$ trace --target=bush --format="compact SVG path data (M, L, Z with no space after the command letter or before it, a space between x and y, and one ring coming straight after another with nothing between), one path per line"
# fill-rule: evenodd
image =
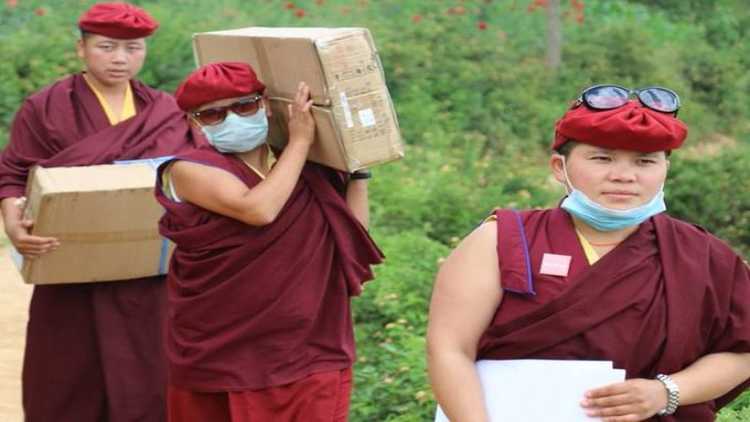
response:
M750 168L750 144L735 146L728 145L718 152L708 152L705 147L694 152L700 156L681 158L679 152L671 160L670 174L665 189L670 214L702 226L726 241L746 257L750 257L750 182L745 176Z
M359 358L355 370L355 385L351 417L352 421L420 421L429 420L435 407L426 374L425 351L425 332L430 292L439 259L447 255L449 248L427 238L417 230L391 235L376 236L387 258L387 264L377 268L377 280L365 285L364 295L355 302L356 332Z

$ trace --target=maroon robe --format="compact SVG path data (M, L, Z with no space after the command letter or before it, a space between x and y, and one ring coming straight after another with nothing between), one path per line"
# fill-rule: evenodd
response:
M163 421L165 417L166 366L161 341L165 295L162 276L116 282L46 286L35 286L30 306L23 374L23 402L27 422L149 421ZM81 75L77 74L57 82L26 99L14 119L9 144L0 154L0 198L24 196L29 169L36 164L47 167L107 164L115 160L146 158L174 154L186 149L187 123L171 96L135 81L131 82L137 115L112 127L98 100Z
M168 389L168 422L188 422L199 421L222 422L251 422L262 421L285 422L347 422L352 384L352 368L340 370L315 373L292 383L258 390L249 390L233 392L198 392L179 389L171 385Z
M616 368L626 369L628 378L654 378L657 373L669 374L682 370L704 355L719 352L750 353L750 271L745 263L722 242L702 229L661 214L641 224L638 230L593 265L589 266L568 213L559 208L524 212L498 211L498 259L505 293L493 321L480 340L478 359L505 359L530 358L612 360ZM710 402L680 407L675 415L651 419L665 421L713 421L715 412L745 389L745 383L719 399ZM540 274L539 270L544 252L572 256L569 274L565 277Z
M345 185L338 173L320 165L306 162L299 180L276 220L266 226L252 226L231 218L211 212L187 202L179 203L166 198L159 187L156 196L167 210L160 223L161 233L176 244L167 278L169 305L167 333L167 355L169 362L169 383L181 389L208 392L254 390L287 384L314 373L350 368L355 354L349 296L359 294L363 282L372 278L370 265L380 263L383 256L362 226L351 213L344 198ZM262 179L235 156L220 154L211 148L191 152L178 158L218 168L231 173L252 189Z

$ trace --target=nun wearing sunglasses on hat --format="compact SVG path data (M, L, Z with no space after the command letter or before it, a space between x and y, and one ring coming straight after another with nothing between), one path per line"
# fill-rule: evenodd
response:
M614 367L626 370L626 380L589 389L576 404L588 416L605 421L713 421L718 410L747 388L750 375L750 268L729 246L698 226L668 216L663 193L671 151L680 148L687 135L687 126L676 117L680 98L671 90L655 87L632 91L612 84L590 87L556 124L549 165L553 176L568 192L556 208L519 211L499 209L460 243L438 270L431 303L427 338L429 375L438 402L451 422L489 422L475 361L484 360L546 359L612 361Z
M288 109L288 143L282 152L271 151L266 142L270 112L263 97L265 86L246 63L224 62L205 65L188 76L177 89L176 100L192 125L191 136L203 146L160 165L156 196L166 211L160 222L160 232L176 244L167 276L168 308L166 347L169 374L168 415L171 422L305 421L326 422L346 421L351 390L354 340L349 298L360 293L362 283L373 278L370 266L380 262L383 256L367 232L367 174L348 175L305 160L316 133L307 84L300 83L296 97Z

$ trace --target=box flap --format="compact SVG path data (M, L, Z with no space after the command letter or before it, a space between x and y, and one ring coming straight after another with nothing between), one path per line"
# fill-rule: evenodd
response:
M300 81L306 82L311 89L311 97L316 104L327 106L330 102L324 77L313 41L307 38L280 39L276 38L263 38L212 33L195 34L193 39L197 65L202 65L214 62L227 61L237 61L249 63L257 73L258 77L267 87L267 95L277 97L294 98Z

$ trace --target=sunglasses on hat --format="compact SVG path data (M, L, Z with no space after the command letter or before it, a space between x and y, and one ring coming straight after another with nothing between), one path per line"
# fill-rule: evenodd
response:
M193 112L190 115L202 125L210 126L220 124L226 119L229 110L236 114L242 116L248 116L256 114L261 106L263 97L259 95L255 95L249 97L243 98L233 103L226 106L216 107Z
M669 89L661 87L649 87L637 89L630 89L617 85L604 84L602 85L595 85L584 90L575 105L585 104L588 108L596 110L608 110L621 107L628 103L631 94L635 95L643 106L656 111L666 113L672 113L676 116L680 106L680 100L678 94Z

